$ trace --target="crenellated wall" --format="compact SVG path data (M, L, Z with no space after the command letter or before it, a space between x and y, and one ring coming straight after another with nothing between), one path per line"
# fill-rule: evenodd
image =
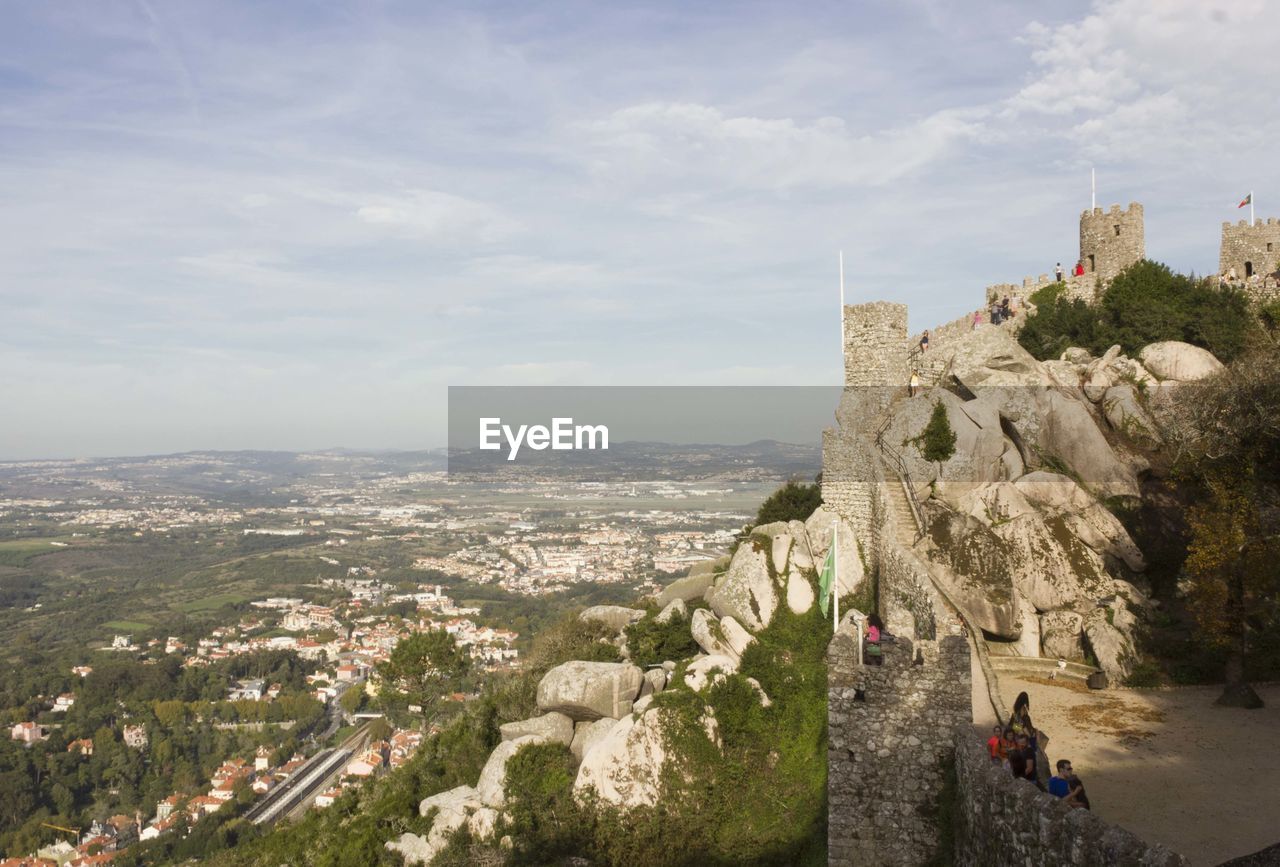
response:
M1280 266L1280 222L1273 217L1251 225L1244 219L1235 224L1223 222L1221 242L1219 274L1228 274L1234 269L1238 279L1244 281L1255 276L1260 279L1275 272Z
M1080 219L1080 258L1084 262L1086 275L1093 275L1103 284L1107 283L1123 270L1145 257L1144 207L1136 201L1123 210L1116 204L1107 211L1097 207L1083 212Z

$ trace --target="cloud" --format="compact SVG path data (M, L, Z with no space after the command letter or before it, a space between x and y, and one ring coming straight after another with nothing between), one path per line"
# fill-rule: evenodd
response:
M489 245L507 237L520 230L519 224L503 215L498 209L480 202L437 190L416 189L397 194L371 197L355 209L355 216L358 221L401 238L431 241L459 241L470 240Z
M619 109L605 117L577 125L592 153L591 170L631 189L647 187L656 180L691 182L700 186L783 192L837 186L880 186L896 180L940 159L955 145L982 133L980 112L947 109L902 126L860 133L851 130L842 118L826 116L805 124L794 119L728 115L713 106L695 103L650 102Z

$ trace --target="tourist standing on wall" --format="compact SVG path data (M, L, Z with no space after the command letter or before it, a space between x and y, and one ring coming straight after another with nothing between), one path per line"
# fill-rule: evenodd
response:
M1064 272L1060 261L1056 265L1055 270L1056 282L1063 282L1064 278Z
M908 387L909 391L909 397L914 397L919 391L921 382L917 371L913 370L910 376Z

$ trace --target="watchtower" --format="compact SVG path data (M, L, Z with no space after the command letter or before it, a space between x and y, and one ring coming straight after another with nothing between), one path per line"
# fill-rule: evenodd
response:
M845 388L896 389L905 384L907 375L907 306L902 304L881 301L843 307Z
M1241 220L1236 224L1223 222L1219 274L1229 274L1234 268L1237 278L1246 280L1257 275L1268 275L1280 268L1280 223L1274 217L1250 225L1248 221Z
M1105 284L1126 268L1145 257L1144 213L1142 205L1134 202L1125 210L1113 204L1108 212L1099 207L1084 211L1080 219L1080 257L1086 272Z

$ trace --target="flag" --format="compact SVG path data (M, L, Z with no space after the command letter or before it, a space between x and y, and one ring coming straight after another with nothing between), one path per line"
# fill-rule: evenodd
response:
M1250 204L1251 205L1252 193L1250 193L1238 204L1237 208L1242 208Z
M820 609L824 617L828 614L829 600L835 586L836 570L836 547L834 543L829 550L823 565L819 580L819 601Z

